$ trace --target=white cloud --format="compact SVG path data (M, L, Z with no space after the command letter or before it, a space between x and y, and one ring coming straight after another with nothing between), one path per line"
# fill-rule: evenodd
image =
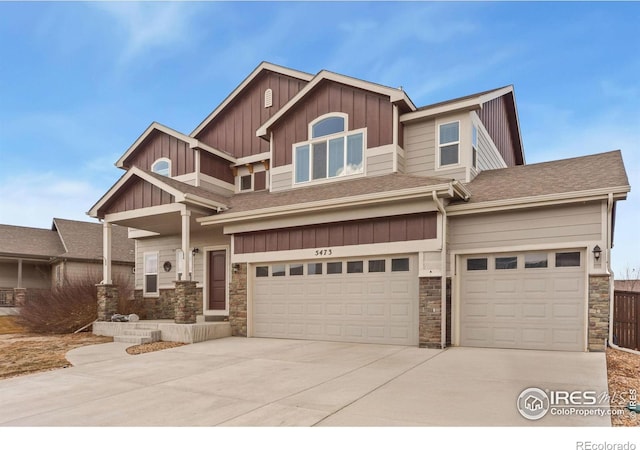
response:
M189 2L97 2L92 4L112 17L125 34L124 43L119 60L120 65L125 65L141 55L147 55L151 52L158 54L173 49L178 49L190 42L197 28L191 26L191 22L198 9L196 4Z
M0 223L5 224L49 228L54 217L86 221L91 220L85 213L100 197L104 192L103 188L96 186L85 180L76 180L69 178L62 178L52 173L22 173L1 180L0 187Z

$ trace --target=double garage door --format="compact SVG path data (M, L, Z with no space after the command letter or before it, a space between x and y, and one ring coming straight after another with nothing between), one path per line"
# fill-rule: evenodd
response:
M460 346L585 351L585 287L586 283L584 253L578 250L550 251L469 256L462 258L460 286Z
M257 337L266 337L407 345L418 345L418 292L417 257L407 255L374 257L312 261L296 261L284 263L258 264L252 266L253 277L252 290L252 334Z

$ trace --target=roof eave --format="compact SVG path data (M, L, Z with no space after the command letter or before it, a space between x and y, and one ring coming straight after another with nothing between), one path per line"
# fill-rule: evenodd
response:
M609 194L613 194L613 200L625 200L630 189L630 185L613 187L579 191L507 199L496 200L474 203L455 204L447 206L447 215L459 215L491 212L503 210L526 208L578 202L585 201L602 200L607 199Z
M452 182L436 185L419 187L348 197L328 199L303 203L298 203L254 210L241 211L236 213L230 212L220 216L216 215L199 218L197 220L202 226L226 224L258 220L292 214L316 213L320 211L365 206L385 202L408 200L429 197L432 192L436 191L439 197L451 198L456 195L457 191Z

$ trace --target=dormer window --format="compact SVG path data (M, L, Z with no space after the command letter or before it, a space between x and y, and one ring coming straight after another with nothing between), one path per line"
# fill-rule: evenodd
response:
M153 164L151 170L151 171L160 175L170 177L170 168L171 170L170 160L164 158L156 160Z
M323 180L351 175L362 174L364 170L363 160L364 146L364 130L357 130L348 132L347 114L331 114L317 119L309 125L309 133L311 140L295 144L293 149L295 174L294 180L296 184Z
M439 166L441 167L451 165L457 165L459 162L459 146L460 142L459 133L459 121L441 124L440 124L438 129L439 139Z

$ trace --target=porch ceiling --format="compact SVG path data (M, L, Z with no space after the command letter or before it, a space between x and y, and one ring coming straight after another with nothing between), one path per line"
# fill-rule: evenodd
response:
M180 234L182 229L181 219L181 215L179 211L170 212L132 217L124 219L110 221L111 223L132 228L148 231L164 235ZM206 213L197 211L191 211L190 222L190 226L191 230L198 230L202 228L196 219L207 215Z

